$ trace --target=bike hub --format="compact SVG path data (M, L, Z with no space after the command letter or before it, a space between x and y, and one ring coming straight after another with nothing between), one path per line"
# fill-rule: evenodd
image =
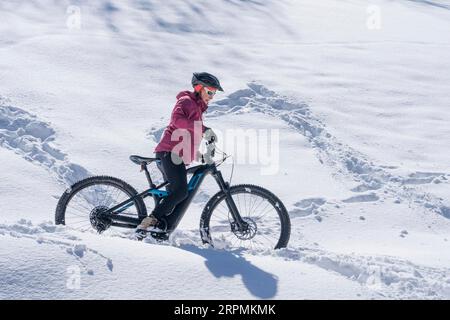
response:
M101 233L110 227L113 221L109 218L104 216L103 213L107 211L109 207L102 206L98 206L94 208L93 208L91 212L90 213L90 221L93 228L99 233Z

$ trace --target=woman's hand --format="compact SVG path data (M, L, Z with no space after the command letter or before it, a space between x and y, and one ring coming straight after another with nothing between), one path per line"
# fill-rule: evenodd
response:
M209 143L213 142L217 142L217 136L213 130L211 128L207 128L204 133L203 136L205 140Z

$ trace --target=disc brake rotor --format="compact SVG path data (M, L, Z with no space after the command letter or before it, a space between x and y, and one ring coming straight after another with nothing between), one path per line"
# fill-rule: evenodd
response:
M231 225L232 232L235 234L238 239L243 240L249 240L255 237L255 236L257 232L257 224L251 218L247 217L246 217L242 219L246 224L245 228L242 230L240 230L238 225L234 222Z

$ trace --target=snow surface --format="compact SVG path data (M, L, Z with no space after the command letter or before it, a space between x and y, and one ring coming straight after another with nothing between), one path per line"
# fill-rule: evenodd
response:
M259 0L185 1L115 0L31 1L5 0L0 2L0 161L0 299L112 299L413 299L450 299L450 93L450 1L329 1ZM263 174L265 164L236 163L231 184L252 183L268 188L283 200L291 216L292 232L288 248L280 250L221 250L202 247L198 230L199 218L205 202L218 190L213 179L207 179L179 227L166 245L129 240L130 232L112 228L100 236L93 232L79 232L52 223L56 203L67 186L88 175L107 174L126 180L138 190L146 188L146 180L127 156L134 154L150 155L168 119L178 91L188 89L191 72L204 70L218 75L225 90L211 103L204 123L218 131L222 149L230 148L224 135L227 129L278 129L280 153L278 170L269 175ZM381 29L371 30L366 26L373 5L380 10ZM67 28L75 7L81 9L81 29ZM225 178L231 175L231 161L221 167Z

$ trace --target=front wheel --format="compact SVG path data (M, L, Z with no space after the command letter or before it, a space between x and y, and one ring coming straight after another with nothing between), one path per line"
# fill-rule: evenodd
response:
M287 246L290 235L290 220L286 209L283 204L273 193L259 186L243 184L230 187L230 193L242 218L246 222L247 228L241 231L236 225L229 209L225 201L226 197L224 192L220 191L209 200L203 211L200 223L200 231L203 242L217 247L236 248L244 248L260 250L285 248Z

